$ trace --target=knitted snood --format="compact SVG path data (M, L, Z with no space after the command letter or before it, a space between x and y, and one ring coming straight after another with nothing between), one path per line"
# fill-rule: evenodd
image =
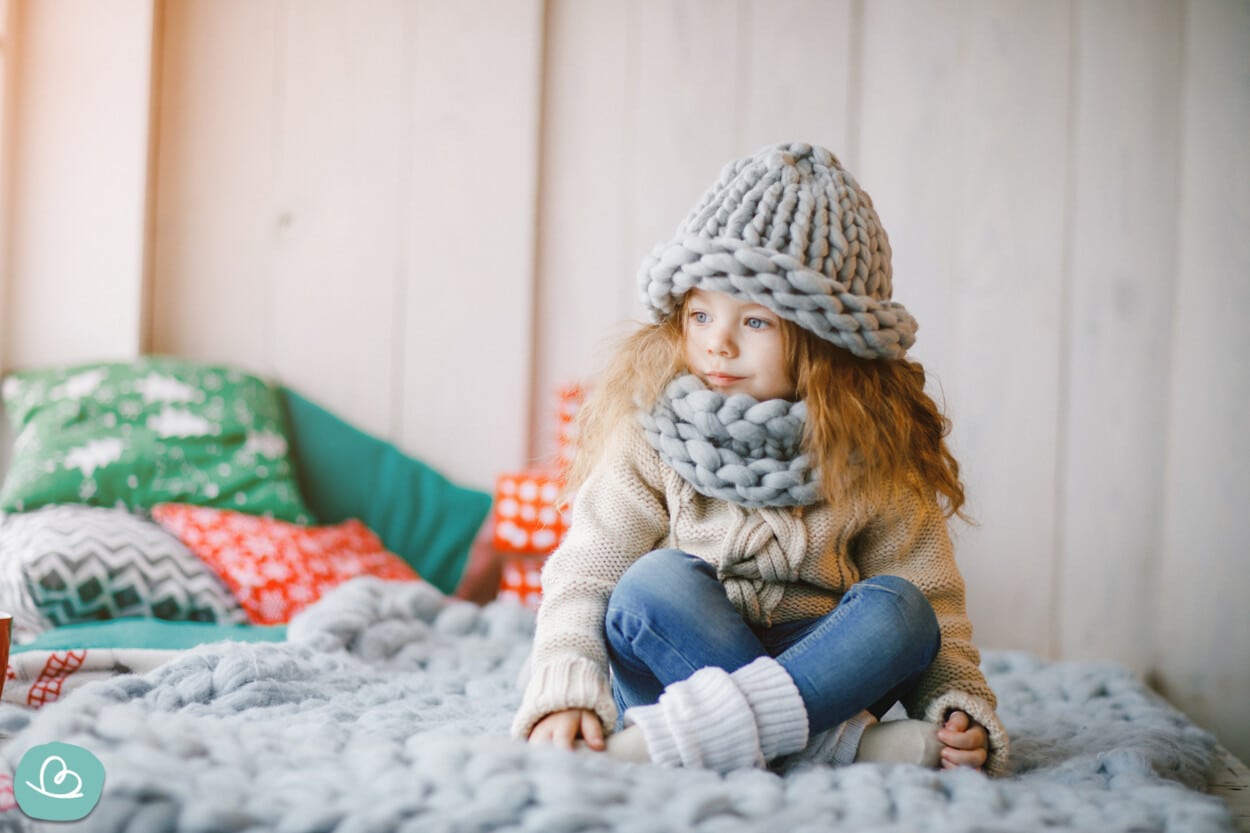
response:
M698 377L684 373L671 381L652 410L639 414L646 438L662 459L701 494L752 508L810 505L819 499L819 476L801 449L807 410L805 403L776 399L761 402L745 394L724 395L708 389Z

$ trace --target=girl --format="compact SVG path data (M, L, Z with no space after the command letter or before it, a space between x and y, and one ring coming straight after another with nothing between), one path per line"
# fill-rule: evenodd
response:
M1004 770L1008 739L995 713L995 698L981 673L946 524L965 502L957 464L943 440L950 426L924 391L924 370L903 356L914 341L916 322L891 296L890 248L871 201L828 150L803 144L773 146L727 166L670 242L655 249L639 274L652 321L622 344L581 415L580 447L569 478L577 492L570 535L545 565L530 676L512 731L517 737L569 746L576 742L626 758L728 771L800 752L834 763L871 760ZM876 723L899 700L915 720Z

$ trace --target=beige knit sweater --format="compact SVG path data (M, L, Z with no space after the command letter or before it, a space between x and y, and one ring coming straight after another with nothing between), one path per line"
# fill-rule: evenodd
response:
M661 459L639 431L625 431L577 493L569 536L547 561L542 574L543 591L527 685L511 732L523 739L543 716L560 709L592 709L610 731L617 717L611 693L604 629L607 601L619 577L638 558L658 548L677 548L714 564L731 601L750 623L764 626L827 614L852 584L875 575L888 574L908 579L926 595L938 618L943 642L938 656L903 704L909 715L941 723L952 709L961 709L988 729L991 753L985 770L995 775L1005 770L1008 738L994 711L996 700L981 672L965 610L963 581L957 569L944 516L937 505L910 494L878 514L820 503L808 507L751 509L700 494Z

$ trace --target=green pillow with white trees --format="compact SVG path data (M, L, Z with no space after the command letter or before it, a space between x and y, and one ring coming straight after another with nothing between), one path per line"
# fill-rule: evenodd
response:
M259 378L231 367L210 366L169 357L149 356L132 362L92 364L13 373L3 381L3 398L15 438L9 469L0 494L0 510L22 512L53 503L74 503L141 510L162 502L179 502L232 509L298 523L313 522L296 484L282 408L275 389Z

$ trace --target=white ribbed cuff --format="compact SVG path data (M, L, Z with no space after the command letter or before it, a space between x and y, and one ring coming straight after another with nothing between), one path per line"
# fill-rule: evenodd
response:
M578 658L568 661L554 661L535 667L527 683L521 706L514 717L511 732L518 740L527 738L534 725L548 714L568 708L583 708L595 711L604 726L614 726L617 716L610 685L597 664L589 660Z
M800 693L791 676L774 658L764 656L737 670L730 675L747 700L755 716L761 750L766 761L801 750L807 745L809 730L808 714Z
M864 711L849 719L836 728L836 736L833 746L833 763L838 766L844 766L854 763L862 735L867 728L878 721L870 712Z
M699 670L688 679L669 685L656 705L628 709L625 722L639 725L652 761L661 765L708 768L719 772L764 765L755 718L750 704L727 672L720 668L708 667Z
M681 767L682 761L673 733L669 730L666 716L660 703L634 707L627 710L624 715L625 726L637 725L642 733L650 760L657 765L668 767Z

